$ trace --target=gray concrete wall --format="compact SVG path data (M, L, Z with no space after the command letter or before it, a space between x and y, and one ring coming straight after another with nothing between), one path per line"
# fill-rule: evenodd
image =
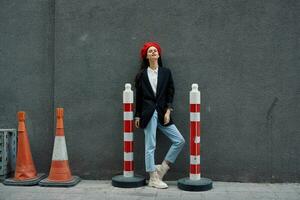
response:
M33 157L38 171L48 171L51 159L51 155L53 132L53 101L54 43L54 1L50 0L20 1L12 1L4 0L0 2L0 78L1 82L0 87L0 128L17 128L17 111L25 111L27 120L26 124L30 141Z
M43 133L32 130L40 137L31 141L34 154L44 153L38 166L44 169L51 159L53 134L53 120L48 120L49 116L54 116L54 107L65 107L65 129L69 159L73 173L89 179L109 179L115 174L122 171L122 92L126 82L133 83L134 76L139 67L139 49L145 41L158 41L163 49L163 64L172 70L176 87L174 121L188 142L189 135L188 93L192 82L199 83L202 95L202 110L201 114L202 126L201 149L202 175L217 180L229 181L282 182L300 182L300 148L299 123L300 111L299 26L299 7L299 1L173 1L163 2L156 0L150 2L103 0L77 1L55 0L55 12L50 8L54 1L36 1L31 5L41 16L35 27L31 24L35 15L30 13L25 19L17 15L18 26L5 27L6 32L14 32L18 27L23 30L32 29L25 41L36 35L40 36L30 44L35 51L28 51L18 62L10 56L1 56L1 71L9 75L0 74L11 81L1 86L1 94L8 93L13 97L1 99L1 124L15 125L15 112L21 104L32 108L32 117L41 122L35 128L41 130L49 129ZM187 144L167 177L170 181L181 177L188 176L189 151ZM142 130L136 130L135 135L135 155L136 171L144 175L144 139ZM25 92L14 92L13 87L21 88L14 80L23 80L24 71L13 73L17 68L26 69L29 74L37 71L34 59L40 60L37 76L30 76L29 82L22 82L23 87L29 88L30 97L22 101ZM169 141L159 133L156 158L159 163L168 149ZM21 51L16 42L7 40L11 37L4 35L5 43L1 43L1 51ZM12 12L9 8L1 8L6 23L11 19ZM21 10L29 4L17 5ZM39 98L38 104L34 102L34 96ZM48 35L50 29L56 36ZM14 64L15 68L3 68ZM32 83L35 77L41 81ZM28 20L29 25L21 21ZM42 146L41 141L48 144Z

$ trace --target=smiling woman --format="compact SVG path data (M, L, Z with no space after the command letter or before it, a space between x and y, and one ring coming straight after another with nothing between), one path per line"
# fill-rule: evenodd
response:
M170 163L174 163L178 155L184 146L185 140L174 124L171 118L171 113L173 109L172 105L174 94L174 87L172 75L170 69L162 67L161 52L160 44L153 42L145 43L141 51L142 62L140 70L136 76L135 82L136 92L136 102L135 123L135 127L144 129L145 137L145 160L146 170L150 175L149 186L160 188L166 188L169 186L161 180L169 169ZM164 160L161 165L155 165L154 155L156 146L156 131L158 127L172 142L172 144Z

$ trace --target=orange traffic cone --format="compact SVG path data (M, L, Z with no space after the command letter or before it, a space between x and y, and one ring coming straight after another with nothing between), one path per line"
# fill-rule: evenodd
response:
M27 131L25 125L25 112L20 111L22 112L18 112L18 142L17 157L15 174L14 178L10 179L6 179L3 183L6 185L36 185L43 177L44 179L44 174L37 174L32 157Z
M64 133L63 116L64 112L63 108L57 108L56 111L57 120L56 123L56 133L53 152L52 158L52 162L50 172L48 178L44 179L45 180L40 181L39 185L42 186L47 186L68 187L76 185L80 180L80 178L76 176L72 176L71 173L68 161L68 158L65 138Z

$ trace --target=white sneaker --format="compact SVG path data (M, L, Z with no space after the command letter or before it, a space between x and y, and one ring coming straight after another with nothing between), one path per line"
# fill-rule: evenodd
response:
M160 189L163 189L168 188L168 185L159 179L158 173L156 171L151 173L150 174L150 179L148 185L148 186Z
M165 175L170 168L167 164L163 163L160 165L156 165L157 174L158 174L160 180L163 180L164 175Z

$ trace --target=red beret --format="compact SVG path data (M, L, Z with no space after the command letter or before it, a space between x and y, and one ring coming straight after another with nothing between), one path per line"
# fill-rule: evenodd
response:
M145 43L141 49L141 53L140 51L141 57L142 59L146 58L147 54L147 51L149 47L154 46L158 51L159 55L161 55L161 49L159 44L155 42L149 42Z

